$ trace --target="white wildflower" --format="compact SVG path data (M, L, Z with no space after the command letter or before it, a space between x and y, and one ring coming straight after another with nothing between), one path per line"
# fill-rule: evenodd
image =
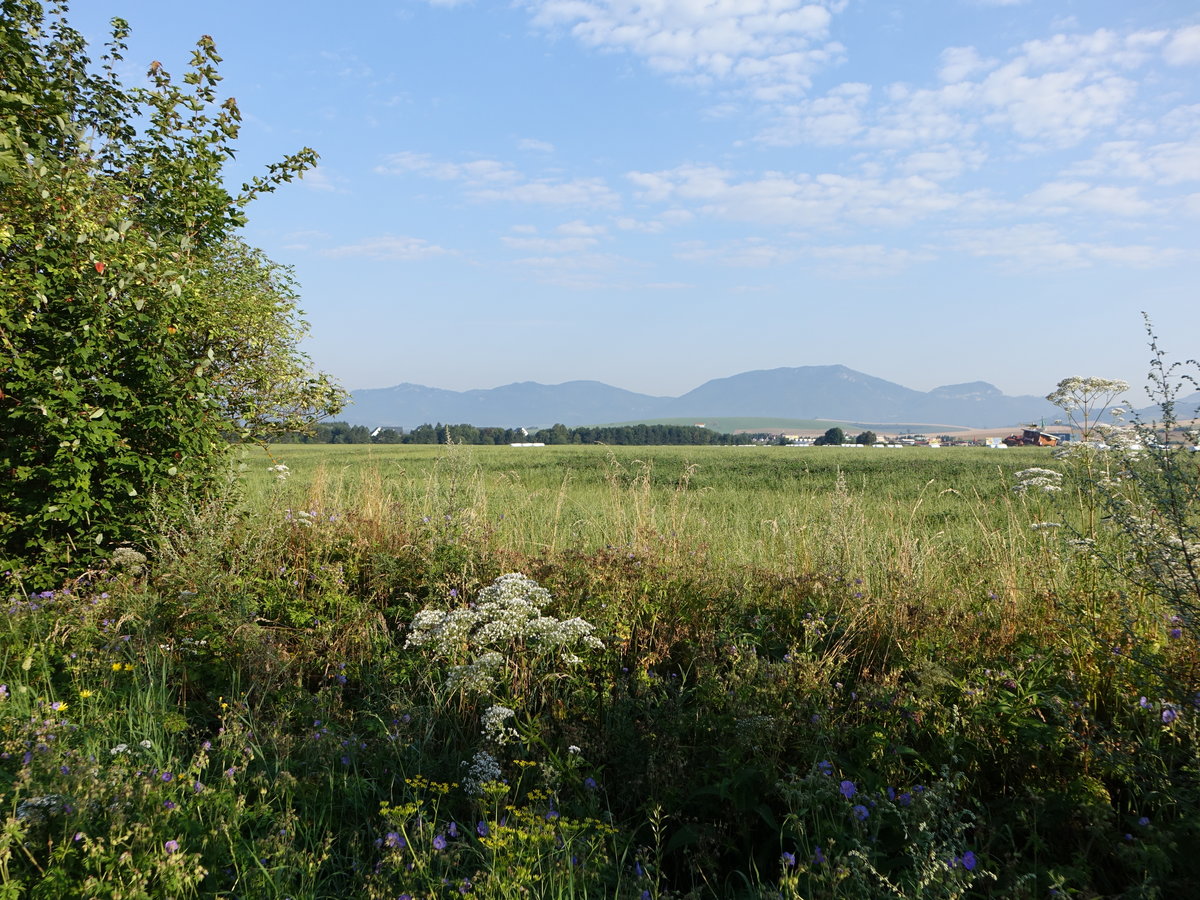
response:
M497 704L486 709L481 717L482 733L486 738L502 746L507 744L519 738L518 731L504 723L515 716L515 711L510 708Z
M445 687L479 694L489 692L504 669L532 659L576 665L582 661L578 651L603 649L603 643L593 635L594 626L579 617L563 620L544 613L543 608L552 600L551 593L520 573L510 573L502 576L480 593L476 603L447 611L431 608L422 609L413 619L406 648L425 648L435 657L457 662L449 672Z
M472 659L470 663L453 667L449 670L445 684L446 689L451 691L459 689L471 694L485 694L495 686L498 680L497 675L503 669L505 661L503 656L495 651L488 651Z
M463 761L462 766L468 768L467 774L462 780L462 785L467 795L478 796L482 794L487 783L503 782L503 773L497 760L490 754L483 750L479 750L474 756L470 763Z
M1025 493L1031 490L1039 490L1046 493L1052 493L1061 490L1062 473L1044 468L1034 467L1015 473L1016 483L1013 489L1015 493Z
M274 474L277 481L286 481L291 473L290 468L285 464L280 463L276 465L268 467L267 471Z

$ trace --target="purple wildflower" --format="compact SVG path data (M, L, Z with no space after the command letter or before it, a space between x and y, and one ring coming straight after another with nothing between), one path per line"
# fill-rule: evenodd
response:
M786 851L781 854L781 861L785 868L791 868L796 866L796 858L794 854Z
M484 821L478 821L476 828L477 834L481 837L486 837L489 835L490 831L488 824Z
M178 851L180 846L177 840L172 839L165 842L164 847L167 853L174 853Z
M389 849L398 849L406 846L406 841L399 833L393 831L386 834L384 842Z
M856 794L857 790L855 785L852 781L844 780L839 784L839 791L846 799L850 799Z
M445 836L441 834L437 834L433 840L433 845L434 849L440 851L446 849L447 843Z
M869 811L866 806L861 805L852 806L852 814L860 821L864 821L869 815Z
M977 861L975 854L971 851L966 851L960 859L962 866L969 871L971 871L975 868Z

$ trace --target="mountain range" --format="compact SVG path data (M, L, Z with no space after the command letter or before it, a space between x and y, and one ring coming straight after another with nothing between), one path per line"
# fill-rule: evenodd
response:
M925 393L838 365L761 369L709 381L678 397L658 397L625 390L594 381L573 381L552 386L526 381L489 389L454 391L407 383L388 388L355 390L342 418L353 424L411 428L424 423L470 423L478 426L541 427L557 423L573 426L670 418L763 417L793 419L816 419L885 425L889 423L924 423L981 428L1001 428L1061 417L1062 412L1038 396L1008 396L989 383L980 381L939 387Z

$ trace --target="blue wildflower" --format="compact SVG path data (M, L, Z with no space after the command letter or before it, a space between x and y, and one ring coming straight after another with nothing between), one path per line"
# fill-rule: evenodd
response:
M855 785L852 781L844 780L839 784L839 791L846 799L850 799L856 794L857 790Z

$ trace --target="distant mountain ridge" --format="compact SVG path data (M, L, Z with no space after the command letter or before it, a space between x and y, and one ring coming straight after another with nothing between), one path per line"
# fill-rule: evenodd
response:
M831 365L755 370L709 381L678 397L659 397L628 391L595 381L572 381L556 385L525 382L461 392L406 383L387 388L355 390L343 418L352 424L411 428L424 423L470 423L478 426L541 427L558 423L574 426L668 417L691 417L698 421L717 416L751 416L886 423L923 422L979 428L1014 427L1021 423L1056 420L1062 413L1040 396L1006 396L993 385L980 381L939 387L927 392L917 391L843 366Z

